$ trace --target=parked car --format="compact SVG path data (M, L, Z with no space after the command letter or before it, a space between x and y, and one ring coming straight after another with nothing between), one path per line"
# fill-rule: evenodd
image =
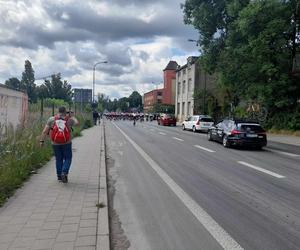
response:
M167 126L165 125L172 126L170 125L176 126L176 119L174 115L168 114L162 114L158 117L157 121L159 126L160 125Z
M259 149L267 145L267 139L266 132L259 123L251 121L234 119L224 119L224 120L211 127L208 132L207 136L209 141L217 141L222 143L224 147L237 146L248 146L255 147Z
M192 130L193 132L202 131L207 132L208 130L213 124L214 123L212 117L211 117L207 115L194 115L190 117L182 123L182 129L184 130L189 129L187 130Z

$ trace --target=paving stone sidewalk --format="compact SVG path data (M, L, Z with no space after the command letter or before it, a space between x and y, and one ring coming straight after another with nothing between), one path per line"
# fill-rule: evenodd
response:
M103 126L96 126L87 130L83 131L83 136L73 140L73 160L69 176L69 183L65 184L57 181L56 178L54 158L34 175L25 184L0 210L0 250L13 249L25 250L30 249L55 249L59 250L78 249L98 249L109 250L107 215L107 208L99 209L95 206L102 200L106 201L105 184L105 166L99 167L105 163L104 154ZM100 179L104 181L101 185L103 189L100 189ZM100 178L100 171L103 173Z
M300 138L299 136L285 135L272 134L268 134L267 137L269 141L277 142L282 143L293 145L300 146Z

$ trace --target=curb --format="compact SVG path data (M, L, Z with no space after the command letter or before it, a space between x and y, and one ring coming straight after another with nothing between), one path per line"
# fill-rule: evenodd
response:
M103 121L101 124L101 135L100 158L100 162L99 183L98 204L104 204L104 208L98 208L98 212L97 235L97 242L96 249L99 250L109 250L110 248L109 224L108 211L107 184L106 161L105 157L106 155L105 149L104 126Z

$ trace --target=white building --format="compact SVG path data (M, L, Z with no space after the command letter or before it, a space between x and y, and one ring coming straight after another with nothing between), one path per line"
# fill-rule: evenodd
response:
M192 56L187 58L187 63L181 67L176 71L176 91L175 112L178 122L181 122L189 117L189 116L199 114L205 114L207 109L206 106L207 104L205 99L206 95L205 94L201 101L203 101L202 110L196 110L195 106L196 108L194 97L195 89L198 89L207 94L207 90L213 90L216 85L215 83L215 79L201 68L198 59L199 57Z

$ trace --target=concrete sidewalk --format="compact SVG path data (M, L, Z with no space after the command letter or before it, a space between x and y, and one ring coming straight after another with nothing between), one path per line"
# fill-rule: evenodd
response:
M76 138L73 142L73 160L69 176L69 183L66 184L56 181L55 164L54 158L37 172L39 173L32 176L28 182L20 189L16 193L0 210L0 249L20 249L24 250L29 249L55 249L59 250L76 249L94 249L109 250L109 244L108 217L106 179L105 154L103 127L102 125L83 131L83 137ZM96 205L101 203L106 205L104 208L98 208Z
M271 134L268 133L267 135L268 141L277 142L287 144L293 145L300 146L300 137L298 136L287 135Z

